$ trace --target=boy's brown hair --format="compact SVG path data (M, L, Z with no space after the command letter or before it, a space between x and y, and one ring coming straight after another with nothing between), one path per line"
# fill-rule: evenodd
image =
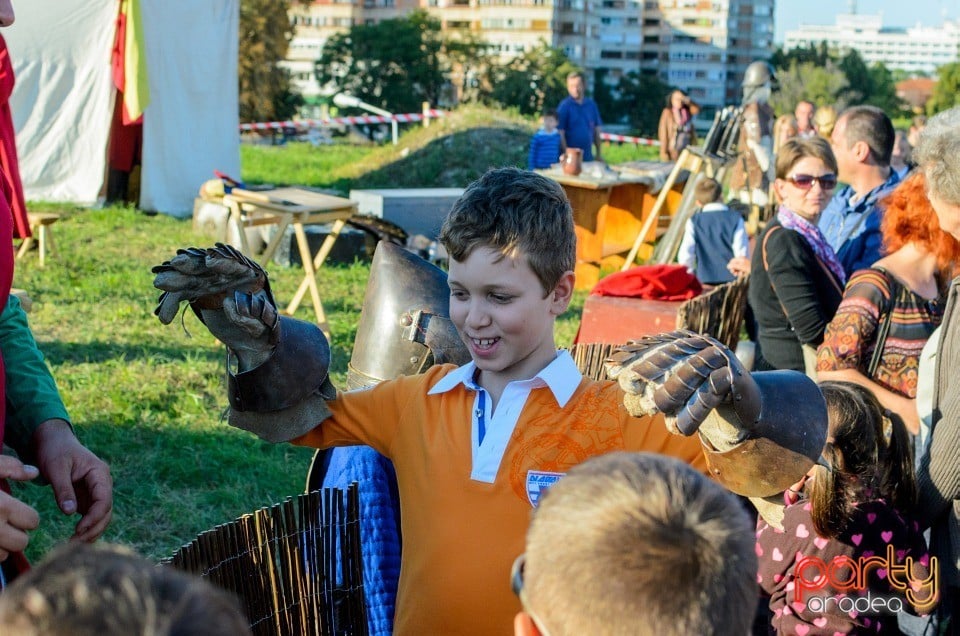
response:
M576 246L572 208L561 186L556 182L534 172L511 168L491 169L468 186L451 210L441 228L439 239L452 259L462 262L478 247L487 247L507 256L523 255L543 286L545 296L553 290L563 274L575 268Z
M156 636L239 636L252 633L236 599L201 578L166 567L160 567L124 547L104 544L69 543L52 552L38 565L16 579L0 596L0 625L5 636L123 636L131 634L152 634Z
M618 452L596 457L573 468L543 496L528 531L523 578L524 607L553 636L580 634L668 635L709 634L740 636L749 632L757 601L755 537L743 505L730 493L681 461L655 454Z
M722 186L714 179L707 177L702 177L695 183L694 192L695 201L701 205L701 206L720 201L722 196Z

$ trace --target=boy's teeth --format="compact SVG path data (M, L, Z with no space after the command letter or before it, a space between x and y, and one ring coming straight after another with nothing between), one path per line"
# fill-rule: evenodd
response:
M482 347L491 346L495 341L495 339L474 339L477 345Z

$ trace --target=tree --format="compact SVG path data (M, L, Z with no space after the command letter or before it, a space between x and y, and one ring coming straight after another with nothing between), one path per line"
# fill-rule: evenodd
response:
M939 67L937 72L938 78L931 97L926 106L928 114L932 115L944 110L960 105L960 62L954 62Z
M785 52L781 46L776 49L771 57L770 63L777 69L788 70L794 63L799 64L808 63L822 67L826 65L828 61L835 60L829 49L826 41L822 41L818 44L812 44L808 47L804 46L798 47Z
M872 80L866 63L857 51L851 49L839 59L838 67L847 79L848 86L843 92L842 96L847 103L854 105L863 104L872 92Z
M441 59L440 22L422 10L417 10L404 17L386 20L370 25L355 25L347 31L332 36L325 44L315 68L317 81L333 90L349 93L370 104L398 113L419 112L423 100L436 104L446 80Z
M896 85L893 74L884 64L875 63L869 67L870 86L871 92L864 103L873 105L885 111L889 116L894 117L900 115L904 110L904 102L897 96Z
M809 62L798 63L794 61L787 70L778 70L777 75L780 87L771 97L771 104L778 114L792 113L797 103L803 100L809 101L818 106L832 105L839 110L848 105L846 94L848 83L847 79L830 60L822 66Z
M772 101L778 113L792 112L797 102L804 99L811 101L818 105L832 104L841 108L850 105L869 104L879 107L891 116L898 116L904 108L896 94L895 75L885 65L878 63L868 66L862 56L855 50L848 51L841 56L830 50L824 41L818 45L799 48L786 52L779 48L772 57L780 83L780 94L773 97Z
M288 17L289 0L242 0L240 9L238 70L239 94L239 113L241 121L275 121L289 118L303 102L300 96L291 91L289 72L278 65L286 56L289 43L293 35L293 30Z
M491 66L487 78L489 89L489 99L503 107L516 107L521 114L530 115L540 114L544 109L556 108L566 95L566 75L577 69L561 49L551 47L542 42L540 46L510 60L505 63Z
M492 45L478 39L474 33L466 31L454 34L442 42L441 57L445 68L449 69L449 81L462 103L483 101L490 91L490 87L484 82L490 72L491 66L495 63Z
M657 136L660 115L666 103L666 97L671 88L660 80L656 75L650 75L631 71L621 77L617 87L618 96L617 101L621 112L625 114L632 128L642 135L653 137Z

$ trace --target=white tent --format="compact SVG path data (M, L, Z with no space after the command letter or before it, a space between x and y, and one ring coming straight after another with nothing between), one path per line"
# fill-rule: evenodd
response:
M11 100L23 184L27 200L68 201L89 204L97 201L105 181L107 146L116 92L111 81L111 51L119 0L32 0L16 3L16 23L4 31L16 75L16 86ZM140 209L188 217L200 185L213 177L214 169L239 176L238 91L237 76L239 0L140 0L150 101L144 110Z

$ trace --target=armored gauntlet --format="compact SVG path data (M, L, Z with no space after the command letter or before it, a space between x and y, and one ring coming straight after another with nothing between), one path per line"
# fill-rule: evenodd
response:
M711 474L733 492L750 497L766 497L782 491L806 473L819 457L826 439L827 419L825 402L815 383L799 372L781 371L749 374L732 352L713 338L686 331L676 331L631 342L612 355L606 365L609 376L617 380L624 391L624 407L634 416L664 413L669 431L685 435L699 434Z
M328 379L331 349L317 325L279 316L266 273L262 267L230 246L218 243L214 248L182 248L174 258L153 268L155 287L163 290L155 313L164 324L169 324L177 314L181 302L186 301L211 333L228 347L227 375L231 425L250 431L269 441L285 441L304 434L330 415L324 402L337 396Z

